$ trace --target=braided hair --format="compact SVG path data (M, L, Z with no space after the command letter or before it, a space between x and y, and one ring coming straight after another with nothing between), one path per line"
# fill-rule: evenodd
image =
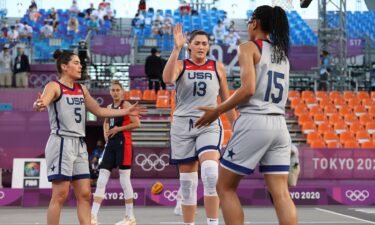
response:
M253 14L251 19L254 20L254 19L259 20L261 29L263 31L270 34L270 37L272 41L273 49L273 53L271 57L272 62L280 64L281 61L285 61L289 51L289 28L288 19L285 12L281 7L277 6L273 7L265 5L256 8Z

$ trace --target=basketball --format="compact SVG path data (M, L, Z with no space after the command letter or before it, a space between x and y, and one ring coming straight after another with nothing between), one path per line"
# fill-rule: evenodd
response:
M154 183L151 188L151 193L156 195L160 194L163 190L164 187L162 183L158 181Z

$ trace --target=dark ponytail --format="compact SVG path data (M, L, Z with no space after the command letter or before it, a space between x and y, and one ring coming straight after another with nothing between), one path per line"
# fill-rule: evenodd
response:
M254 11L253 15L254 19L259 20L261 28L264 32L269 33L272 41L273 47L273 53L271 57L272 62L278 63L278 65L281 61L285 61L289 51L289 26L287 17L285 12L282 8L278 6L272 7L264 5L259 7Z
M56 65L57 69L60 74L62 73L61 65L63 64L67 65L71 60L74 55L77 55L72 52L73 51L67 51L58 49L54 51L53 56L53 57L56 61Z

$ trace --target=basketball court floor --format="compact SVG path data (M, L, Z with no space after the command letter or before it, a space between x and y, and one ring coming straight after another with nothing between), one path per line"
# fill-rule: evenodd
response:
M298 206L299 224L320 225L356 225L375 224L375 208L367 207L326 206ZM32 208L6 207L0 209L0 224L9 225L42 225L46 224L46 212L47 208ZM169 207L148 206L146 207L136 207L135 212L137 221L137 225L175 225L182 224L182 218L173 214L173 209ZM245 224L264 225L276 225L278 224L275 212L272 207L245 207ZM104 225L112 225L119 221L123 215L124 209L118 206L104 206L99 213L99 224ZM71 225L79 224L76 215L76 208L70 207L66 207L62 212L60 225ZM204 208L199 207L196 221L196 225L202 225L206 224L204 213ZM219 224L224 224L222 217Z

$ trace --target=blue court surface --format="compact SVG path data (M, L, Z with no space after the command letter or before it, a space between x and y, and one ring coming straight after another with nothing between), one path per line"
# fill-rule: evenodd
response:
M324 225L352 225L375 224L375 208L367 207L324 206L298 206L299 224ZM31 208L8 207L0 209L0 224L9 225L42 225L46 224L46 214L47 208ZM173 225L182 224L182 218L173 214L173 209L169 207L146 206L148 207L135 207L135 213L137 221L137 225L151 225L164 224ZM245 207L245 224L264 225L271 225L278 224L275 212L272 207ZM121 220L124 210L122 207L114 206L107 207L103 206L99 213L99 224L104 225L112 225ZM60 225L68 225L79 224L76 215L76 208L71 207L67 207L62 211ZM196 225L202 225L206 224L204 212L204 208L199 207L196 220ZM222 217L219 224L224 224Z

